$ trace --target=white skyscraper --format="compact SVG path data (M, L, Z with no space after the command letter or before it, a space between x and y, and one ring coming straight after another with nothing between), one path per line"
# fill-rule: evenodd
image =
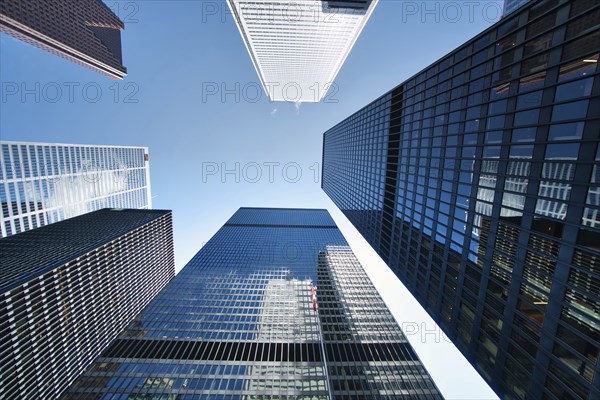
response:
M0 200L1 204L0 223L1 237L8 236L103 208L126 208L151 209L151 201L148 152L147 147L106 146L20 142L1 141L0 175Z
M309 0L226 0L259 76L264 89L272 101L311 102L319 102L329 90L336 91L333 81L377 4L378 0L341 0L331 1Z

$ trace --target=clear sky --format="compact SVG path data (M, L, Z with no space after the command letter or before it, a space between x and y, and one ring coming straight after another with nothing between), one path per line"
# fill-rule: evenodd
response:
M129 69L125 81L115 81L2 34L0 38L0 136L2 140L149 146L153 208L173 209L177 271L182 267L240 206L328 208L436 382L447 399L496 399L493 393L352 226L320 189L322 136L325 131L491 25L501 17L502 1L415 1L381 0L335 81L336 93L330 92L323 103L305 103L298 108L292 103L273 103L257 89L261 86L245 47L224 0L208 1L105 1L127 25L122 35L124 65Z

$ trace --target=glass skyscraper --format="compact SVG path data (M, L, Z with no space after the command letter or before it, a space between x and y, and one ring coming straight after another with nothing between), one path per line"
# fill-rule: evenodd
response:
M597 74L600 49L600 3L593 0L548 0L531 2L324 133L323 188L502 399L600 399L600 305L600 79Z
M109 8L102 0L1 0L0 5L0 31L40 48L115 79L123 79L127 71L122 64L121 32L125 25Z
M147 209L151 208L151 198L148 153L147 147L108 146L0 141L0 200L1 204L0 225L1 236L4 237L68 218L104 208L124 208Z
M0 364L2 371L0 378L0 399L56 399L174 276L174 259L171 211L104 209L5 238L0 239Z
M296 1L292 0L226 0L265 91L272 101L311 102L320 102L333 85L334 80L371 15L379 0L335 0L331 1L311 0Z
M323 399L388 398L441 399L439 392L326 210L240 208L168 285L134 320L69 389L64 398L175 399L250 399L283 398Z

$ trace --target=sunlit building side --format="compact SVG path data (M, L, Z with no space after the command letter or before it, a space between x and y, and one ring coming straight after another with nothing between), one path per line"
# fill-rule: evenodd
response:
M0 141L0 199L1 205L0 224L1 236L4 237L103 208L122 208L151 209L151 200L148 147L108 146Z
M328 92L333 93L338 92L334 80L371 15L379 0L322 1L318 0L262 0L258 1L238 0L226 0L265 91L272 101L305 102L320 102Z

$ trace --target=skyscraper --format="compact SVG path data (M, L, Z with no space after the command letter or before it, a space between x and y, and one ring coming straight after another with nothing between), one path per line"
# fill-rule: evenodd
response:
M128 70L122 65L122 56L120 31L125 28L123 22L100 0L3 0L0 4L0 30L16 38L115 79L122 79Z
M77 381L69 389L65 398L97 397L142 398L176 396L180 399L275 398L297 397L314 399L339 398L397 398L404 395L414 398L440 399L440 394L326 210L241 208L229 220L172 281L135 319Z
M88 212L104 208L151 208L151 200L148 151L147 147L104 146L0 141L1 150L0 167L0 200L2 207L0 215L0 231L2 237L21 232Z
M521 7L525 4L531 0L505 0L504 5L503 17L504 16L506 16L512 13Z
M8 399L57 399L67 387L107 346L116 336L174 276L173 236L170 211L104 209L6 238L0 239L0 360L2 371L0 378L0 397Z
M377 4L378 0L358 0L332 1L310 0L297 1L289 0L263 0L259 1L237 0L227 0L230 9L264 89L272 101L319 102L333 86L336 76Z
M600 175L600 80L598 76L600 3L586 0L565 1L548 0L529 3L326 132L324 136L323 189L340 208L501 398L600 399L600 370L597 357L600 346Z

